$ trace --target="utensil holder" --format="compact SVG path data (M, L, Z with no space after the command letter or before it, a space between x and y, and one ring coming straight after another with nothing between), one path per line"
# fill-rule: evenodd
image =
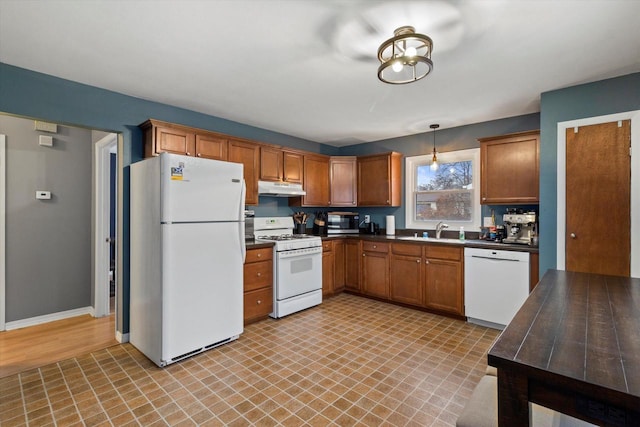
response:
M306 234L306 225L305 223L301 223L299 224L295 224L294 233L295 234Z

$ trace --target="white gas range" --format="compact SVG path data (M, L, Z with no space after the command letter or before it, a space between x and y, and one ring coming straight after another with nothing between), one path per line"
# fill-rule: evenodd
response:
M320 237L303 234L292 234L294 227L293 217L255 217L254 222L255 241L274 242L274 288L273 311L270 316L274 318L280 318L313 306L318 305L322 302L322 245Z

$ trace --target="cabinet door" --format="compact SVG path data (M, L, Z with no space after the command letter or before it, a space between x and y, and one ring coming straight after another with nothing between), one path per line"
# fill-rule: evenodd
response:
M284 151L282 155L283 161L283 181L291 183L303 184L304 158L303 154L286 151Z
M362 276L363 290L365 294L377 297L389 299L389 257L388 253L367 251L363 251L362 262Z
M230 140L228 144L228 157L230 162L240 163L244 165L244 177L246 185L246 194L245 203L248 205L258 205L258 182L259 160L259 145L240 141Z
M306 196L302 196L302 206L329 206L329 158L321 156L304 156L304 181ZM291 202L296 199L290 199Z
M155 153L167 152L184 155L193 156L195 151L195 134L182 129L169 127L155 127Z
M463 302L463 280L462 263L458 261L454 261L437 259L425 259L426 267L425 271L426 279L426 306L433 309L448 312L459 315L464 315Z
M335 255L332 248L333 245L332 242L323 242L322 267L322 285L323 297L327 297L334 294L335 280L334 269ZM325 245L329 249L324 249Z
M330 202L331 206L338 206L351 207L357 205L357 158L352 156L342 156L338 157L331 157L330 162Z
M481 204L537 204L539 200L539 131L508 136L480 139L481 157Z
M358 157L358 177L357 194L359 206L401 206L400 194L402 186L401 177L401 155L398 153L387 153L380 155L366 156Z
M337 293L343 291L345 287L345 242L342 240L334 241L334 248L333 246L334 254L334 293Z
M422 247L419 245L393 243L392 246L390 261L390 296L392 300L408 304L420 306L424 306L424 271L422 257Z
M360 240L345 240L345 289L353 291L360 292L360 264L361 260L360 249Z
M227 139L204 134L195 134L195 152L197 157L226 161L227 159Z
M273 181L278 182L282 180L283 160L283 155L282 150L271 147L264 146L260 148L260 180Z

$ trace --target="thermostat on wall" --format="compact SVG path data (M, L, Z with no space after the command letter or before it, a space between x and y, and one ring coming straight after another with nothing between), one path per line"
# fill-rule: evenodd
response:
M50 200L51 198L51 192L49 191L36 191L36 199L43 200Z

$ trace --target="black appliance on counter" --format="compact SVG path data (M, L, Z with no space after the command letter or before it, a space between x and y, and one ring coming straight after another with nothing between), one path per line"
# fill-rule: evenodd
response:
M366 234L375 235L379 234L379 226L377 223L371 222L365 224L365 228L363 230L363 234Z

